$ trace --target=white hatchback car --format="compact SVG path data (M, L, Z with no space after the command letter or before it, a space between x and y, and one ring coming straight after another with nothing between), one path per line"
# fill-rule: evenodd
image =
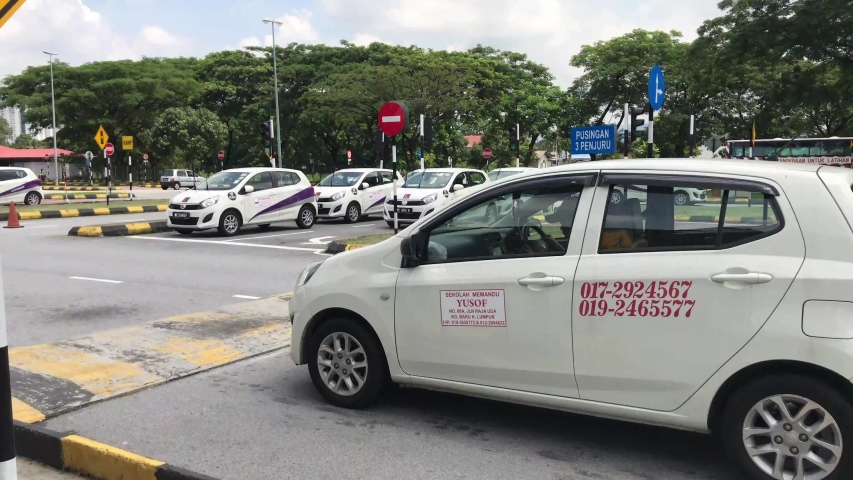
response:
M13 202L20 204L32 205L36 205L40 204L43 198L42 183L40 179L35 175L33 171L27 168L9 167L0 167L0 204L7 205Z
M718 434L734 461L754 479L853 479L853 247L853 170L827 166L687 159L636 162L606 161L569 165L521 175L481 189L380 244L339 255L309 266L299 277L289 309L293 326L291 356L295 364L306 364L316 388L331 404L351 408L369 405L388 382L668 427ZM719 204L675 207L675 193L684 188L721 190L724 200L735 190L760 195L751 206ZM509 196L513 204L509 214L488 224L482 212L498 198ZM644 196L611 203L611 192L628 187L644 190Z
M488 175L489 179L493 182L516 175L530 172L538 170L534 168L520 167L507 167L505 168L498 168L489 172Z
M243 225L256 225L265 228L276 222L293 221L302 229L310 228L314 223L316 216L316 207L314 191L309 181L303 173L296 170L268 168L239 168L219 172L200 184L195 188L179 194L172 199L168 208L168 226L183 234L189 234L195 231L217 228L221 234L227 236L234 235Z
M452 201L466 196L478 187L490 182L488 176L481 170L458 168L435 168L431 169L418 170L408 175L402 187L397 189L397 214L398 224L404 225L411 224L421 218L429 215ZM389 197L385 204L383 217L389 227L394 227L394 199Z
M346 169L337 171L323 179L315 188L318 205L318 218L327 219L344 218L347 223L353 223L364 217L373 214L381 214L383 210L383 204L391 195L394 184L392 170L376 169ZM397 173L398 186L402 184L402 177Z

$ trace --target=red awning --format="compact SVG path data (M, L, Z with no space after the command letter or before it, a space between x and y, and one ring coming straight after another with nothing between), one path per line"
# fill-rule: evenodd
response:
M16 149L4 146L0 146L0 159L5 160L26 160L30 161L45 160L45 156L52 160L55 151L52 148L48 149ZM56 153L60 156L70 157L74 155L73 151L62 149L58 149Z

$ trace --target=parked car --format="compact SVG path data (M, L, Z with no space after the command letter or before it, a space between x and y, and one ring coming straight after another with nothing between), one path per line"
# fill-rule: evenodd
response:
M161 172L160 184L162 189L166 190L169 188L179 189L183 187L190 188L204 181L204 178L196 174L192 170L178 169L166 169Z
M43 199L42 182L33 171L27 168L9 167L0 167L0 204L7 205L13 202L20 204L33 205L39 205Z
M345 169L337 171L323 179L315 188L315 194L317 198L318 218L325 219L343 218L348 223L353 223L364 217L374 214L382 214L384 204L391 195L394 183L392 170L378 169L362 169ZM398 186L402 184L402 177L397 173Z
M397 190L397 223L404 225L413 223L421 218L429 215L446 204L471 193L481 186L489 182L488 176L480 170L461 168L434 168L415 171L408 175L402 187ZM394 226L394 201L392 197L385 202L384 219L390 228Z

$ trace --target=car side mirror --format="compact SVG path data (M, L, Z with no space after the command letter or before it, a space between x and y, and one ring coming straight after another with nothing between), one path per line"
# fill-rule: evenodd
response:
M251 185L248 185L244 186L241 193L244 194L252 193L254 191L254 187Z
M456 192L463 189L464 187L463 185L459 184L454 184L451 190L452 192Z
M421 257L419 253L423 250L423 246L427 237L426 233L420 232L419 232L404 238L401 244L401 251L402 259L401 268L416 268L421 264L420 259Z
M367 189L371 186L367 183L365 182L361 184L360 189L363 190Z

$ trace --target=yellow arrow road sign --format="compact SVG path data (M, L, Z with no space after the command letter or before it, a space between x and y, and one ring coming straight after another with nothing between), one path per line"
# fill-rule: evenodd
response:
M98 131L94 137L96 142L102 150L104 149L109 140L109 136L104 129L102 125L100 125Z
M0 0L0 29L25 1L26 0Z

